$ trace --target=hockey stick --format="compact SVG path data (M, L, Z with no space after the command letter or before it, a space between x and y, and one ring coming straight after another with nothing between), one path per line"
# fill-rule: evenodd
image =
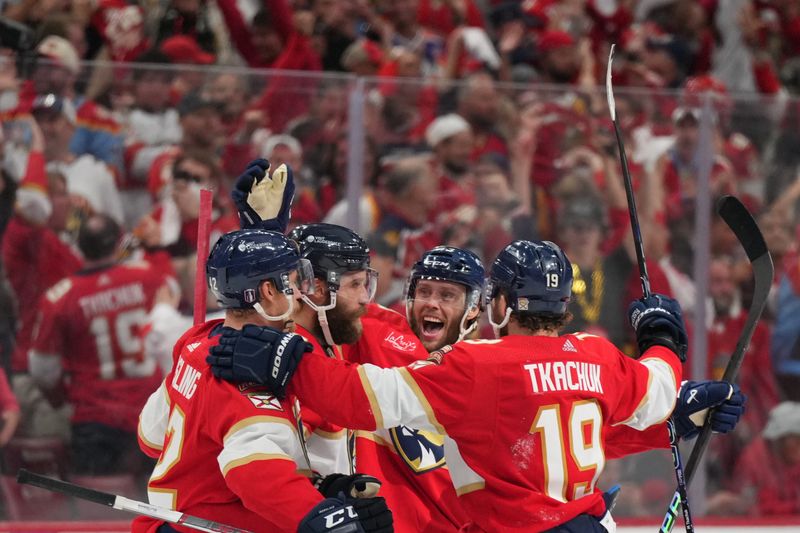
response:
M117 509L183 526L210 533L251 533L248 531L165 508L80 486L70 483L33 473L24 469L19 469L16 482L23 484L27 484L55 492L82 499Z
M606 78L607 100L618 146L633 237L644 298L650 297L651 293L649 278L646 266L642 239L631 178L622 135L616 116L612 82L612 65L615 45L612 44L608 60ZM679 448L677 444L678 440L673 425L669 421L668 426L670 441L670 446L678 487L676 494L661 530L664 531L664 525L669 520L669 529L673 526L676 515L677 501L679 501L683 511L684 520L687 533L693 533L694 529L688 504L688 496Z
M755 284L752 300L745 323L736 346L723 375L722 380L733 384L737 378L746 351L749 345L758 321L766 305L774 274L773 262L761 232L752 216L738 198L731 196L725 196L718 201L717 212L736 236L750 260L753 269ZM708 417L694 446L686 467L687 480L690 482L697 468L702 455L707 447L711 436L710 417Z
M644 298L651 296L651 291L644 253L642 239L631 178L622 136L616 116L612 82L612 65L615 46L612 44L607 65L606 84L608 104L619 150L631 225ZM670 531L677 516L677 506L679 502L683 512L685 526L687 533L693 533L694 529L689 506L686 482L682 466L682 461L678 445L678 440L674 426L670 420L668 427L670 442L670 449L673 461L678 488L662 525L661 532L668 525Z
M755 286L753 297L746 321L735 349L725 370L722 380L731 383L735 381L759 318L765 308L773 277L774 271L772 260L762 235L752 216L738 199L732 196L725 196L717 203L717 212L735 234L751 262L754 274ZM690 482L709 443L711 435L710 416L708 416L690 456L686 469L686 483ZM674 518L677 514L677 504L678 492L677 490L671 502L660 531L664 533L669 533L674 525Z
M193 321L195 326L205 321L207 290L207 282L205 270L207 259L209 252L209 245L212 209L212 191L205 189L201 189L200 194L200 205L198 221L196 265L194 296L194 312Z
M612 65L615 45L612 44L608 60L606 78L607 100L611 118L614 128L619 151L624 183L626 192L628 208L635 249L644 298L651 296L649 277L646 266L642 239L630 172L621 131L616 117L615 104L611 79Z

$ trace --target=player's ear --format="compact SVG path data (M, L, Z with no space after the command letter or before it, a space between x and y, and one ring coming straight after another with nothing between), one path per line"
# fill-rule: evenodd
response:
M261 299L269 301L273 301L279 293L276 288L272 281L266 281L259 286L260 295Z
M470 310L467 315L467 321L469 321L473 320L479 316L480 312L480 311L479 307L475 306L473 306Z

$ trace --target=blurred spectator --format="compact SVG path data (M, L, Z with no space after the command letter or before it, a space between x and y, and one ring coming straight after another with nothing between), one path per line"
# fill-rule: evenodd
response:
M9 385L5 370L0 367L0 419L2 422L2 427L0 430L0 448L4 447L14 435L18 426L20 419L20 407Z
M36 332L31 343L30 374L56 405L66 400L75 408L71 420L71 469L77 474L100 475L128 472L143 472L147 467L137 449L135 433L139 412L150 393L158 387L162 376L154 359L145 359L140 335L157 289L169 280L147 264L117 264L117 256L123 232L113 219L104 215L93 215L82 223L78 236L78 246L86 260L85 269L50 288L40 303Z
M204 2L200 0L170 0L166 10L160 18L154 40L156 45L160 45L171 37L182 35L186 36L194 41L205 51L213 54L216 49L215 37L208 20L207 9Z
M311 47L309 38L296 30L292 20L292 12L286 0L264 0L261 9L256 13L248 27L234 0L216 0L225 20L230 35L239 53L249 66L255 68L265 68L299 70L321 70L320 58Z
M70 102L53 94L36 97L32 105L32 112L46 139L44 153L48 172L64 175L69 193L80 196L88 203L87 207L96 213L105 213L121 224L123 217L123 205L113 174L107 165L88 154L78 155L71 152L70 144L76 125L76 113Z
M80 268L82 260L62 238L70 220L74 220L77 206L68 194L63 176L57 175L48 176L45 171L44 140L41 130L33 119L28 117L32 137L26 172L17 192L14 214L9 222L2 241L3 263L7 270L8 280L15 294L19 310L18 332L12 359L12 385L22 411L19 434L30 437L55 436L67 438L69 431L66 414L63 409L55 410L35 386L28 374L28 354L38 300L47 289L63 278L72 274Z
M431 171L429 160L422 156L402 158L392 163L379 179L381 217L377 228L371 239L370 248L374 251L373 266L379 273L379 284L376 296L385 306L392 303L401 297L402 286L405 281L406 269L424 252L439 243L439 237L429 235L426 230L430 229L428 223L434 213L437 194L437 183ZM423 242L418 239L423 236L428 236L433 242ZM413 243L413 249L409 249L409 243ZM411 263L403 264L407 258Z
M174 74L168 67L170 63L169 57L159 51L151 50L139 56L132 72L133 107L128 117L125 147L126 178L123 183L124 212L126 224L130 227L137 223L139 218L151 208L152 200L147 184L151 168L158 157L181 141L182 135L178 112L170 106L170 89Z
M340 80L333 79L321 81L316 88L309 111L291 121L286 128L287 132L301 143L304 154L304 160L315 176L320 176L326 173L329 164L335 153L337 141L346 133L345 129L347 117L347 84Z
M731 515L740 514L755 516L784 516L800 514L800 402L783 402L770 411L768 422L761 435L752 441L744 451L735 469L736 475L732 477L732 485L725 491L713 495L709 500L709 511L715 514Z
M476 161L484 154L494 152L507 156L509 151L506 142L497 132L497 127L499 96L493 78L487 73L479 72L468 76L460 87L458 94L457 113L468 122L475 137L475 146L470 157L470 161Z
M202 50L195 40L185 35L177 35L166 39L159 45L159 50L171 59L171 63L182 66L178 68L172 85L173 101L177 102L186 93L201 90L205 80L206 72L199 68L187 67L183 65L203 66L213 64L216 56Z
M777 304L777 314L772 335L772 358L780 385L785 396L792 401L800 401L800 262L796 258L787 268L780 281Z
M32 75L33 87L36 94L45 94L52 93L65 98L74 99L76 95L75 90L75 84L80 71L80 59L74 46L65 38L54 35L50 35L41 41L36 49L38 56L46 61L38 61Z
M742 295L734 275L734 262L727 257L717 257L711 260L709 278L709 294L711 302L711 318L708 330L708 359L710 366L708 375L715 379L720 379L735 347L738 337L746 319L746 313L742 303ZM761 321L756 327L740 374L739 385L748 393L748 407L741 426L737 427L737 433L747 439L747 430L752 435L756 434L764 427L770 410L778 403L779 396L770 357L769 329L765 323Z

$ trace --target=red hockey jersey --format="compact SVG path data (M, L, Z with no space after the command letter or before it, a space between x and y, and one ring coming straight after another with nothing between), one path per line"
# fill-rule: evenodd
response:
M213 320L192 328L175 344L176 365L157 391L150 396L140 418L139 443L144 452L159 459L148 484L148 496L151 503L255 532L295 531L300 521L323 497L309 481L310 469L303 454L295 416L296 401L290 398L282 402L253 384L236 385L214 378L205 360L211 346L218 342L214 330L222 325L222 320ZM157 520L139 517L134 523L133 531L154 531ZM193 530L173 525L176 530L189 532Z
M453 532L468 520L460 504L448 472L444 454L444 436L432 432L418 430L404 425L389 429L380 428L374 432L356 431L355 456L357 471L376 476L384 482L380 492L393 512L394 528L397 533L436 532ZM411 330L405 317L396 312L376 304L370 304L366 315L362 316L363 334L356 344L342 346L346 360L358 363L370 363L380 367L404 366L427 358L429 354Z
M509 336L498 340L464 341L452 347L439 364L429 360L403 368L382 369L369 364L359 365L336 362L311 354L301 361L290 388L303 402L329 420L352 428L371 429L403 425L448 435L444 450L453 483L471 522L463 531L544 531L583 513L602 515L605 509L601 494L594 486L605 465L603 430L616 424L642 429L665 420L673 409L682 369L676 355L664 347L652 347L639 361L628 358L605 339L580 333L556 337Z
M167 277L144 262L132 262L99 269L87 270L63 279L48 290L41 300L31 343L31 359L36 358L50 368L59 363L50 358L59 358L63 371L70 376L66 386L68 398L75 410L72 419L74 423L97 422L131 432L135 432L139 412L150 394L158 385L162 376L155 359L146 355L140 329L146 325L157 289L167 282Z

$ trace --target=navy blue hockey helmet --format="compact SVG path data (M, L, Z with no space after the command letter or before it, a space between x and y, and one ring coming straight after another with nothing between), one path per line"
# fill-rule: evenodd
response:
M289 237L298 243L301 257L309 261L313 267L314 274L317 278L327 282L330 301L326 304L317 304L304 296L303 301L317 312L320 328L327 344L332 346L338 344L328 325L327 311L336 308L337 295L340 288L342 276L350 272L366 272L365 286L369 300L373 300L377 287L377 272L370 267L369 247L362 237L348 228L328 223L314 223L299 226L290 232Z
M416 293L417 284L421 280L441 281L455 283L465 286L466 290L466 303L460 326L460 341L477 326L477 321L473 320L471 325L467 326L467 317L473 309L481 309L483 302L483 292L485 281L485 269L479 257L471 251L459 248L446 246L437 246L423 254L419 261L413 265L406 284L405 293L407 318L411 323L412 308Z
M482 263L476 254L468 250L445 246L437 246L423 254L420 260L413 265L409 276L405 294L406 300L410 300L414 298L417 282L423 280L447 281L464 285L467 289L468 297L471 291L478 291L478 295L482 294L485 281L485 270Z
M555 244L549 241L537 241L517 240L506 246L499 254L492 265L486 292L487 300L496 297L501 289L506 293L508 306L511 311L556 317L563 315L566 311L571 295L573 276L571 263L562 250Z
M308 285L308 281L314 276L309 264L301 259L296 243L280 233L258 229L236 230L223 235L214 246L208 258L206 269L208 285L222 307L227 308L252 308L259 298L259 286L266 281L272 281L278 290L288 295L293 291L289 278L292 271L296 270L300 272L299 286Z
M369 248L363 238L353 231L343 226L325 223L315 223L298 226L289 233L289 238L297 242L300 250L301 257L308 259L313 266L315 276L338 288L342 273L366 270L370 268Z

